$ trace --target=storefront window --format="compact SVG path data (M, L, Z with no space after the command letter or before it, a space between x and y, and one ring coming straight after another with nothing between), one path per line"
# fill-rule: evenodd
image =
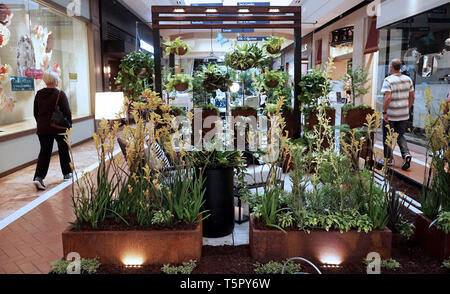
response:
M86 23L67 16L34 1L22 0L24 1L0 1L0 27L0 95L1 99L0 110L0 129L11 131L18 131L34 127L33 104L35 93L46 86L41 78L44 71L55 71L61 76L60 88L66 92L74 118L90 115L90 96L87 34Z
M382 112L383 102L383 96L380 90L384 79L389 73L389 64L392 59L401 59L404 64L402 70L403 73L411 77L415 85L415 90L416 98L410 120L412 135L420 140L416 141L421 142L424 127L423 116L426 112L425 105L425 89L430 88L434 97L434 107L438 108L440 100L445 99L450 91L450 40L450 28L447 21L450 17L450 4L448 4L429 11L394 24L380 29L380 49L377 104L377 110Z

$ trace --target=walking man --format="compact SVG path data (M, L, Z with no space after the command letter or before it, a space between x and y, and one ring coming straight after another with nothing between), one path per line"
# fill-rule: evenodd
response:
M386 145L387 127L388 123L394 132L398 133L398 143L403 160L402 170L407 170L410 168L412 157L410 154L405 136L408 127L408 123L410 116L410 109L413 107L415 98L414 87L412 80L408 76L404 75L400 72L402 64L402 61L398 59L394 59L390 65L390 75L384 81L381 92L384 94L383 130L384 156L384 160L388 160L388 165L392 167L393 151Z

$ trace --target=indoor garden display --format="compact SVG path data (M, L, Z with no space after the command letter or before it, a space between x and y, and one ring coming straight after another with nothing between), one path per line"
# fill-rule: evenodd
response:
M177 37L175 40L171 41L164 42L165 49L166 55L175 54L180 56L188 54L190 49L190 45L186 42L181 39L181 37Z
M135 101L139 100L142 93L145 89L151 89L153 86L153 79L154 63L153 58L149 54L142 52L133 52L122 58L119 68L118 76L115 83L120 86L126 97L131 100Z
M416 236L422 247L430 254L442 260L449 258L450 254L450 174L449 170L450 156L450 114L447 112L445 100L441 99L438 108L433 107L433 97L430 89L428 87L425 91L427 112L425 118L425 134L427 142L427 151L431 159L429 172L425 171L424 188L423 194L421 198L421 204L423 215L419 215L416 222L417 233Z
M188 75L184 74L178 74L174 75L170 74L169 75L167 79L168 83L167 82L166 88L169 93L175 90L179 92L181 92L192 89L192 77Z
M264 41L263 46L266 50L269 53L273 55L279 54L281 50L282 46L286 40L284 37L271 36L266 40Z
M285 83L283 72L271 70L272 71L266 70L262 75L263 80L266 87L272 89L279 87L283 87Z
M237 44L232 52L225 55L225 64L232 69L244 71L252 68L256 68L261 66L265 59L263 51L258 45L257 43L245 43L241 45Z
M123 265L161 264L186 262L200 259L202 244L201 223L208 215L202 208L204 201L204 179L202 171L190 172L196 166L184 150L174 151L172 144L172 133L166 127L155 129L156 124L170 125L174 117L170 113L170 107L163 104L161 98L154 92L147 90L141 94L146 103L133 102L132 113L135 121L134 125L124 127L121 134L123 157L114 156L115 142L118 138L119 123L110 124L103 120L97 133L93 135L100 163L97 173L74 173L72 199L75 219L70 228L63 233L63 245L65 256L70 252L77 252L85 258L99 258L100 263ZM143 111L151 114L146 122L142 117ZM130 255L116 248L124 248L131 251ZM66 141L70 143L70 130ZM162 114L156 113L158 109L162 110ZM136 262L136 253L139 258Z

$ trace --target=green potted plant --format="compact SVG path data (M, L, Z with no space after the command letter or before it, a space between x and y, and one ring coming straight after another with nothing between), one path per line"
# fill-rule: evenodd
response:
M358 128L363 127L366 120L366 116L369 114L373 114L374 110L369 106L361 104L356 106L356 100L369 92L371 86L366 86L369 81L369 72L362 67L355 68L350 67L347 73L343 79L345 87L346 93L350 93L352 99L351 103L347 103L342 109L341 120L342 124L348 124L352 128Z
M186 54L189 53L190 49L190 45L186 42L181 39L181 37L177 37L175 40L166 42L164 43L166 55L175 54L181 56Z
M225 64L232 69L244 71L249 69L258 67L262 65L264 61L265 57L262 49L258 47L257 43L245 43L242 45L236 45L235 49L230 53L225 54Z
M280 53L282 46L286 40L284 37L270 36L268 39L263 42L263 48L265 48L267 52L273 55Z
M266 89L272 89L276 88L280 86L283 87L286 81L284 79L283 72L271 70L271 71L266 70L262 75Z
M142 92L146 89L151 89L153 82L154 60L149 54L141 52L133 52L122 58L117 77L115 83L120 86L121 90L124 92L125 96L131 100L138 100Z
M205 184L204 182L205 194L204 199L205 203L203 209L209 213L209 217L203 222L203 236L208 237L215 238L227 236L233 232L234 226L234 170L244 164L241 152L237 151L220 151L214 150L212 151L200 151L192 152L193 163L197 170L202 170L205 177Z
M223 92L227 92L229 88L232 84L229 73L224 73L217 65L213 64L209 64L206 66L204 66L202 71L203 75L203 81L202 85L214 98L216 95L216 91L219 90Z
M175 90L180 92L192 89L192 77L188 75L184 74L177 74L175 75L169 74L167 80L168 82L166 86L167 92L169 93Z

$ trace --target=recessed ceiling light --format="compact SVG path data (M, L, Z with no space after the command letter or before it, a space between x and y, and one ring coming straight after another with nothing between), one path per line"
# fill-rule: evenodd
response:
M239 9L238 12L241 13L249 13L250 12L249 9Z
M269 12L272 13L278 13L281 11L278 9L269 9Z
M172 11L175 13L183 13L186 11L184 9L180 8L176 8Z
M217 9L206 9L206 11L204 12L209 13L217 13Z

